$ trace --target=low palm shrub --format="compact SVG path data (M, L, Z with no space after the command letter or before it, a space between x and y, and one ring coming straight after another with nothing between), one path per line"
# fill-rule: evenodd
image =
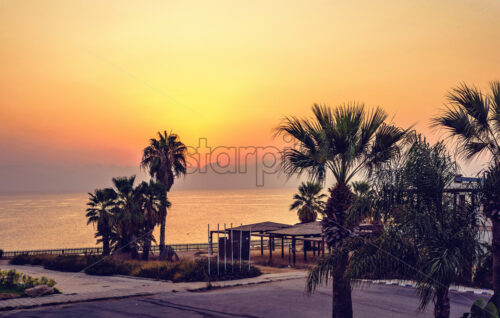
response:
M9 290L23 290L27 288L30 288L41 285L46 285L52 287L57 283L52 279L47 278L43 276L39 278L30 276L20 273L15 270L3 271L0 270L0 288Z

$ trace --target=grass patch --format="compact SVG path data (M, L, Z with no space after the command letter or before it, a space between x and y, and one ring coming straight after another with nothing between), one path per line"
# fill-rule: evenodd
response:
M24 289L19 287L12 288L8 288L0 287L0 293L6 293L13 294L24 295Z

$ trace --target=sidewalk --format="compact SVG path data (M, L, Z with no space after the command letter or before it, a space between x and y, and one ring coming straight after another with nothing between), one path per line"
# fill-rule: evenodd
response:
M38 306L51 305L98 300L150 295L160 293L180 292L199 291L204 290L207 286L206 282L183 283L176 283L163 281L159 281L143 278L120 276L94 276L83 273L69 273L47 270L40 266L30 266L8 265L0 264L0 269L5 270L15 269L25 274L38 277L43 276L54 279L57 283L55 287L59 289L62 294L53 295L35 298L19 298L0 301L0 311L22 308L29 308ZM294 271L295 272L289 272L270 274L265 274L258 277L238 280L215 282L211 284L213 288L218 288L239 286L300 278L304 278L307 273Z

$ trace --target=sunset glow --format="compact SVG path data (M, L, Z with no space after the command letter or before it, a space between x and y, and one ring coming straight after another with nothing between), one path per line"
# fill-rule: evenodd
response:
M485 87L500 74L500 2L491 0L471 1L356 1L274 2L240 3L220 1L210 2L46 1L6 1L0 2L0 147L3 165L24 163L137 165L143 148L156 131L166 129L178 133L186 144L195 145L202 136L212 145L273 145L272 130L284 115L309 115L312 103L335 104L355 100L382 106L401 127L413 124L435 141L436 135L430 134L429 119L444 102L447 90L462 81Z

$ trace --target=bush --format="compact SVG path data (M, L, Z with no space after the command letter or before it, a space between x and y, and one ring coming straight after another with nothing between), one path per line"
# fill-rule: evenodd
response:
M114 275L131 275L131 274L137 266L129 262L116 260L112 258L107 257L96 261L92 263L88 262L89 266L85 269L85 273L91 275L105 276Z
M142 277L150 278L158 280L173 280L174 275L178 269L178 263L166 263L164 264L156 265L141 268L136 274L135 276Z
M0 271L0 288L11 289L21 289L23 290L27 288L31 288L40 285L46 285L52 287L57 283L53 279L49 279L42 276L41 278L33 277L20 273L15 270L10 270L8 271Z
M212 263L210 276L208 273L208 262L205 258L194 261L168 262L159 261L153 262L133 261L121 260L111 257L69 255L61 255L57 256L53 255L18 255L11 259L10 264L15 265L42 265L47 269L68 272L78 272L85 270L85 274L102 276L117 275L125 275L150 278L158 280L170 280L176 282L187 282L206 281L229 280L253 277L261 275L260 270L252 265L249 270L248 264L242 264L240 272L240 263L236 263L232 267L230 263L226 264L226 270L224 270L224 265L220 264L218 276L215 263Z
M46 257L43 263L45 269L55 270L65 272L79 272L83 270L87 267L87 257L76 255L61 255L51 259Z
M1 259L3 255L3 251L1 248L0 250L0 259Z
M20 255L15 256L10 260L9 264L14 265L19 265L32 264L30 263L31 261L30 256L26 254L22 254Z
M488 253L479 263L476 269L474 274L473 281L474 286L477 286L483 288L492 288L492 254Z

